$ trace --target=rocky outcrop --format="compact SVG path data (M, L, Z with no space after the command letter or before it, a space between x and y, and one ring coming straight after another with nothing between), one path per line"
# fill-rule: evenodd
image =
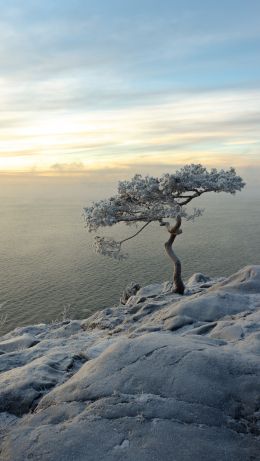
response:
M229 278L217 282L198 274L189 279L184 297L171 293L169 282L142 288L135 294L124 300L126 304L100 311L83 321L71 321L16 329L0 340L0 399L1 461L39 460L44 461L147 461L198 461L250 461L258 459L260 447L259 443L260 369L259 361L260 266L248 266Z

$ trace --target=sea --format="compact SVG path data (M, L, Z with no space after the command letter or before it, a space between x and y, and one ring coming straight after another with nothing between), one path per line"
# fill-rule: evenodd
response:
M172 264L165 253L164 244L168 237L167 231L157 224L151 224L139 235L125 244L125 251L129 254L126 260L118 261L96 254L93 247L94 235L86 230L83 215L83 208L93 201L108 197L116 191L114 181L107 182L100 177L48 178L36 177L5 178L1 181L0 198L0 319L1 335L19 326L58 321L65 318L82 319L100 309L117 305L124 289L129 282L136 281L142 286L172 279ZM226 194L209 194L197 200L193 205L204 208L204 214L193 222L183 222L183 234L176 239L175 250L182 262L184 280L197 271L210 276L228 276L248 264L260 264L260 206L259 194L245 190L233 196ZM136 229L119 224L99 233L122 239L134 233Z

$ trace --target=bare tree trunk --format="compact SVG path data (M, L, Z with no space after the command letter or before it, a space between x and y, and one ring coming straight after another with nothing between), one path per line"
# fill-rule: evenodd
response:
M168 232L171 234L169 239L165 244L165 248L168 255L173 262L174 266L174 272L173 276L174 284L175 287L173 291L176 293L183 295L185 288L184 284L181 277L181 263L179 259L175 253L174 252L172 246L176 236L182 233L182 230L180 229L181 225L181 217L177 215L175 226L171 227L170 227L169 223L164 223L167 227Z

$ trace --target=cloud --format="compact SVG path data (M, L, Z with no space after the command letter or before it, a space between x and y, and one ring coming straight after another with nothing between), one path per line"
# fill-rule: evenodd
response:
M86 169L83 163L81 162L74 162L70 163L56 163L50 166L50 170L52 170L57 173L64 174L62 173L68 174L68 173L72 174L81 173L86 171Z
M223 2L223 6L191 4L185 7L178 2L164 1L159 7L157 2L143 0L138 3L133 1L121 4L117 1L110 0L109 7L105 2L75 1L55 1L47 0L43 2L28 0L25 5L18 2L7 2L1 7L0 44L1 74L14 82L30 82L30 87L39 82L48 82L59 79L61 86L63 80L75 80L79 83L81 95L85 88L102 88L116 85L121 92L126 86L143 91L148 86L158 90L175 80L175 86L179 87L186 83L191 86L198 71L201 82L206 83L201 67L221 57L227 67L231 59L234 68L234 52L239 49L239 61L236 65L250 76L250 69L243 66L254 44L259 39L258 6L256 2L250 9L242 2L237 0L235 9ZM235 81L239 80L239 72L233 74Z
M259 155L259 135L260 69L257 58L259 42L259 3L253 0L250 8L241 0L231 1L227 4L222 0L215 5L204 2L174 2L166 0L159 5L156 0L95 2L88 0L26 1L14 0L1 6L0 33L0 53L1 67L0 90L1 105L0 120L0 167L2 171L48 171L53 174L77 173L109 167L131 165L145 158L149 164L158 164L158 159L163 163L177 164L188 159L209 161L227 158L237 163L257 164Z
M184 94L167 101L127 108L117 108L108 111L100 110L84 112L72 111L53 114L37 112L25 113L22 124L18 120L16 125L0 127L0 167L7 170L20 164L22 169L35 167L39 170L54 171L53 165L61 165L60 171L72 169L74 164L81 172L83 166L91 170L117 164L131 164L145 158L149 164L161 162L180 163L188 160L195 161L202 159L207 163L213 159L218 164L218 158L232 159L232 164L255 164L259 162L259 126L260 114L259 109L260 91L254 90L244 91L220 91ZM4 112L2 116L6 121L7 116ZM67 163L72 166L66 168Z

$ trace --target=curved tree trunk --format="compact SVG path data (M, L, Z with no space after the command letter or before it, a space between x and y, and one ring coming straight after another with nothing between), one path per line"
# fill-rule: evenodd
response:
M174 292L182 295L184 293L185 287L181 277L181 263L179 259L175 253L174 252L172 246L176 236L182 233L182 230L180 229L181 225L181 217L177 215L176 221L176 225L171 228L168 223L166 223L168 232L171 234L169 239L165 244L165 248L168 255L171 259L174 265L174 272L173 276L174 284Z

